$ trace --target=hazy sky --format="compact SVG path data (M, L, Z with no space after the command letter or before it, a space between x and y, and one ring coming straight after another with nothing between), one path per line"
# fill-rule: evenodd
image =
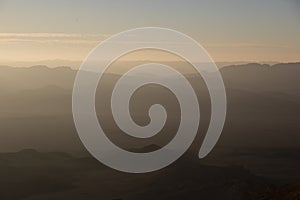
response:
M50 0L12 0L6 1L0 0L0 62L9 60L16 61L30 61L59 59L80 61L86 57L88 53L97 43L113 34L132 28L147 26L156 26L170 28L186 33L201 43L209 52L215 61L300 61L300 2L296 0L209 0L202 1L176 0L118 0L97 1L87 0Z

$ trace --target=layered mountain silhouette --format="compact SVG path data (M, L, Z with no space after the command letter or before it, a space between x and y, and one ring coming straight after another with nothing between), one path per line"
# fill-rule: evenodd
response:
M77 72L66 67L62 67L51 69L44 66L36 66L29 68L16 68L1 66L0 71L0 103L1 111L0 116L1 120L0 151L17 151L24 148L35 148L48 151L64 151L72 153L79 153L84 151L76 133L73 122L71 108L73 83ZM290 148L298 148L300 139L299 130L300 89L299 85L300 63L264 65L254 63L239 66L229 66L221 69L226 89L228 104L227 119L219 145L234 146ZM136 99L131 109L133 113L137 115L134 120L142 125L148 123L147 108L148 104L155 102L168 106L171 120L165 132L175 132L179 112L178 105L171 94L158 88L149 87L143 92L137 92ZM107 128L118 135L118 131L111 119L111 111L108 110L109 106L110 95L115 82L121 76L117 74L108 74L103 79L101 91L97 92L97 109L100 116L106 124ZM186 76L194 86L200 102L201 116L203 121L203 130L207 126L210 115L210 101L206 87L199 75L186 74ZM153 143L160 145L160 141L152 141L147 144L140 144L144 146ZM175 79L177 77L168 77Z
M297 199L300 177L300 135L299 116L300 104L300 63L289 63L272 65L251 63L250 64L226 66L220 69L226 87L228 108L226 121L221 137L214 150L204 159L198 161L197 154L208 125L210 116L210 101L206 86L199 74L185 73L186 77L193 86L199 100L201 115L200 128L197 138L185 156L167 168L153 173L138 175L132 175L111 170L89 156L77 135L72 116L72 88L77 71L67 67L49 68L45 66L36 66L28 68L0 67L0 125L1 129L0 140L0 152L17 152L15 153L0 153L1 188L0 199L141 199L193 199L197 198L208 199ZM96 96L96 108L99 120L111 140L120 147L135 152L145 152L154 151L168 143L174 136L178 127L180 110L173 94L163 88L153 85L142 88L133 97L130 109L134 121L141 125L149 124L148 109L151 104L160 103L166 107L168 119L164 128L158 135L148 140L135 140L127 136L116 125L112 117L109 103L111 92L116 81L120 78L119 74L109 73L104 75L99 85ZM163 76L175 81L177 77ZM65 152L63 153L46 153L48 152ZM147 76L152 74L142 74Z

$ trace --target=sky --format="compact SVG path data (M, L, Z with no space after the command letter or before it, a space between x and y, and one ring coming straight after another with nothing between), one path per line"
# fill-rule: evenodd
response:
M152 26L170 28L184 33L192 37L205 47L213 59L217 62L251 61L258 62L266 61L283 62L293 62L300 61L300 1L296 0L190 0L166 0L162 1L156 0L147 1L141 0L84 0L74 0L70 1L64 0L0 0L0 64L9 61L26 61L59 60L82 61L97 44L112 35L132 28Z

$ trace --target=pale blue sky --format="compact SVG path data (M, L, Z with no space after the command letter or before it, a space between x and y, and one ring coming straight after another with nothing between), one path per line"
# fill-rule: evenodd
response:
M147 26L157 26L175 29L189 35L194 38L206 47L215 59L219 61L249 60L266 61L293 61L300 60L300 3L296 0L200 0L153 0L149 1L137 0L108 0L104 1L80 0L69 1L65 0L12 0L6 1L0 0L0 53L0 60L8 60L13 58L19 60L63 59L80 60L94 47L97 42L112 34L132 28ZM60 37L45 35L50 33L58 33L73 34L74 37ZM37 33L43 33L44 37L38 37ZM25 33L33 35L19 35ZM23 54L26 48L27 55Z

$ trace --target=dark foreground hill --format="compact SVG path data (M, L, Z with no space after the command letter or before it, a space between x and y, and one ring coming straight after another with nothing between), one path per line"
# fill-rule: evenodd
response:
M244 168L235 166L227 167L206 166L201 164L198 160L191 159L186 156L182 158L174 164L164 169L152 173L140 174L131 174L118 172L102 165L97 161L90 157L82 158L76 158L64 153L43 153L32 150L24 150L16 153L4 153L0 154L0 185L1 189L0 194L0 199L24 199L28 200L63 199L83 200L102 199L189 199L222 199L227 200L238 199L266 199L277 191L277 187L269 181L261 177L256 176Z

